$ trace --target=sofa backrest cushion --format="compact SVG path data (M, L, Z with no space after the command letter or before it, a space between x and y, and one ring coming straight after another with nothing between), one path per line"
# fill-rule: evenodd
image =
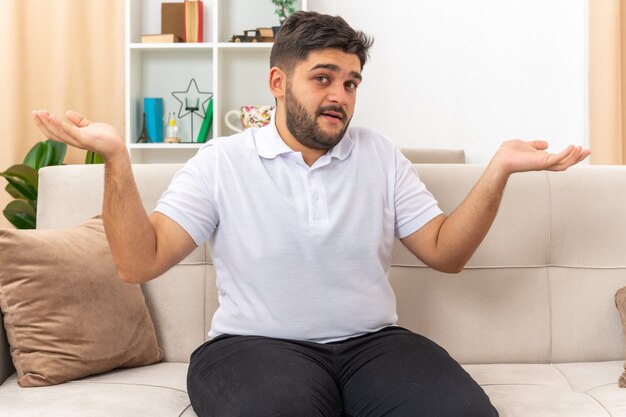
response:
M415 164L449 163L458 164L465 163L465 152L461 149L440 149L432 148L434 149L424 148L401 148L401 153L410 161Z
M563 173L536 172L515 174L509 180L498 215L491 229L463 272L457 275L443 274L427 269L400 244L396 245L392 270L390 276L398 297L398 311L400 322L440 343L463 363L524 362L569 362L623 359L624 343L619 317L613 301L615 292L626 283L626 199L623 192L626 188L626 167L575 167ZM420 165L417 170L446 213L451 213L466 195L482 173L484 167L468 165Z
M397 241L390 276L398 301L399 323L435 340L463 363L522 362L561 362L623 359L624 343L620 321L614 302L615 291L626 284L626 197L626 167L579 167L560 173L531 172L513 175L510 179L497 217L492 228L464 271L455 275L439 273L425 267ZM212 315L217 306L214 272L207 247L203 245L163 277L145 284L143 288L157 331L157 337L168 361L187 361L190 353L206 339ZM63 227L78 223L100 212L102 201L102 166L76 166L47 167L40 171L40 193L38 228ZM484 166L464 164L416 164L419 175L438 200L442 209L449 214L463 200L482 173ZM144 206L150 211L180 165L135 165L134 169Z

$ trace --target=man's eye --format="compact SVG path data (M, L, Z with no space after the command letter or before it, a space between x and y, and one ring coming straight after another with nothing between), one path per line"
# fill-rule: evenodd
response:
M358 84L354 82L350 81L345 84L346 88L351 89L356 89L358 86Z
M316 81L317 81L321 83L327 83L329 81L327 76L317 76L315 77Z

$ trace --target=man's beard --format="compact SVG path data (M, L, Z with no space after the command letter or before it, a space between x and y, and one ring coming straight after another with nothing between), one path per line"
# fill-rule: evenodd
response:
M341 141L350 123L344 110L341 106L336 106L330 105L319 108L315 114L311 117L307 112L302 103L291 93L291 89L288 87L285 94L286 120L287 127L292 136L294 136L298 142L310 149L323 150L327 150L333 147ZM341 113L342 117L342 121L345 121L343 129L339 133L333 134L325 133L319 126L316 119L323 113L329 111Z

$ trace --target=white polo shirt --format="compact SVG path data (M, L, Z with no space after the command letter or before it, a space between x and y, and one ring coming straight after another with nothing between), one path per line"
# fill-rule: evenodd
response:
M219 306L213 318L210 337L222 334L256 335L327 343L371 332L396 323L396 300L388 279L394 236L402 238L412 233L441 213L437 203L419 179L410 163L387 138L364 128L350 127L341 142L308 167L299 152L294 152L282 140L272 122L262 129L248 129L243 133L210 141L176 175L155 209L171 218L183 227L198 245L208 240L216 270Z

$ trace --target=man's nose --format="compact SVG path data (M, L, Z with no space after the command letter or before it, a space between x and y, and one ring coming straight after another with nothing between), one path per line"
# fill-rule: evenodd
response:
M328 100L333 103L343 106L343 105L347 104L348 100L348 95L344 86L343 83L336 82L332 85L329 91L328 96Z

